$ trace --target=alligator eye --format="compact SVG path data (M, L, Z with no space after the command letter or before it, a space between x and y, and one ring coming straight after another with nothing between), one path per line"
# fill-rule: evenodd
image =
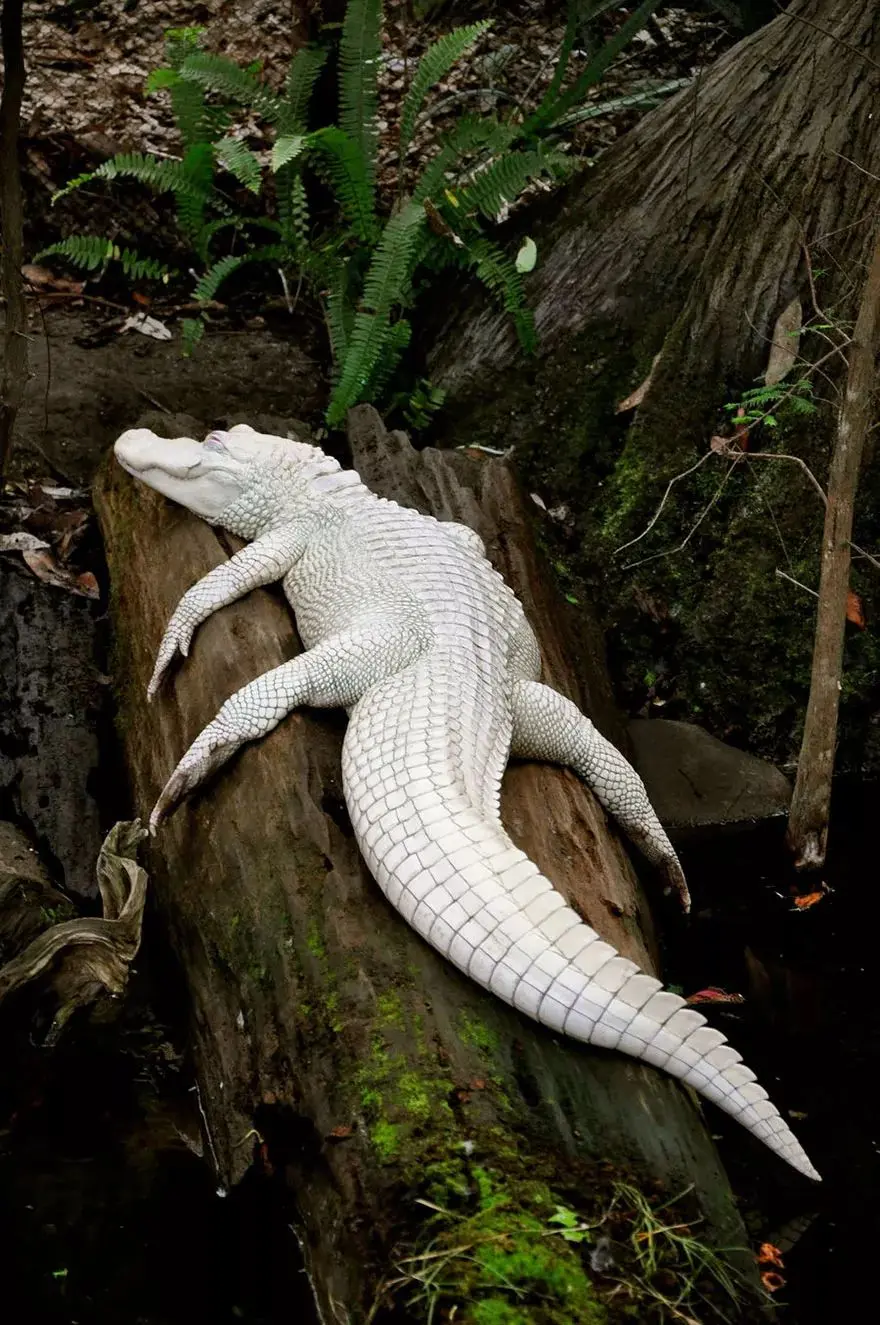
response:
M204 449L208 451L224 453L227 449L225 442L224 434L218 430L208 435L203 444Z

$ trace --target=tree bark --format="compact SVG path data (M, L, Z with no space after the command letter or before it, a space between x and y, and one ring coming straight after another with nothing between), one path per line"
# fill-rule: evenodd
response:
M671 479L691 467L730 417L723 411L766 370L777 318L799 297L806 323L814 318L813 295L842 322L855 317L855 298L871 253L880 150L875 120L880 78L880 6L840 0L794 0L783 15L737 45L677 97L648 115L589 172L510 223L511 252L525 233L537 244L538 263L526 283L538 330L538 354L529 360L519 351L507 319L478 289L444 300L422 327L426 375L449 394L432 439L439 445L461 440L515 448L517 462L551 507L564 504L571 514L569 538L556 534L557 556L598 587L617 676L624 676L634 708L643 702L642 676L662 667L676 711L783 763L795 758L808 689L812 634L805 596L774 577L776 564L811 586L817 577L822 510L794 466L739 465L709 517L691 537L725 471L717 457L673 491L662 518L632 555L615 557L613 552L645 532ZM847 760L851 766L870 759L870 715L876 708L876 656L868 636L858 644L861 670L849 703ZM832 409L791 425L786 445L822 476L832 447ZM827 339L803 334L799 350L807 366L829 352ZM836 354L822 366L837 387L845 357ZM620 404L650 378L639 408L620 411ZM819 373L813 379L817 398L828 396L828 380ZM857 539L872 547L877 533L868 527ZM654 556L653 564L632 571L627 563Z
M3 91L0 97L0 235L2 239L2 258L0 262L0 294L5 299L4 352L0 398L0 483L4 476L10 453L16 417L23 397L27 378L27 314L21 270L24 261L22 193L18 153L19 126L25 79L25 71L22 29L23 0L4 0L0 20L0 43L3 49L4 73Z
M880 350L880 232L862 298L849 355L848 376L829 473L810 693L788 826L788 840L799 868L816 869L824 864L828 832L851 563L851 544L855 504L865 443L874 415L877 355Z
M535 1199L587 1211L601 1207L610 1172L630 1171L673 1188L693 1183L710 1241L742 1247L744 1236L710 1140L690 1101L672 1081L629 1060L561 1043L464 979L416 936L382 897L358 856L339 786L342 716L306 710L242 754L205 793L163 827L147 862L158 906L187 980L192 1016L193 1048L213 1154L224 1184L235 1184L248 1166L250 1129L257 1128L297 1196L299 1233L322 1318L366 1321L400 1258L426 1248L431 1212L419 1199L472 1214L482 1182L503 1201L506 1232L533 1245ZM228 540L109 465L101 474L96 495L111 577L120 727L137 806L146 813L182 752L232 690L298 650L289 613L277 594L261 591L213 616L199 631L189 660L150 707L143 697L162 629L184 590L228 554ZM549 679L583 704L586 690L566 659L565 613L540 572L523 509L506 465L456 454L414 453L403 434L386 435L373 410L354 411L350 437L356 466L373 488L441 516L467 520L485 538L493 558L523 599L542 642ZM513 769L504 786L503 814L511 832L600 933L650 971L655 966L648 917L626 857L589 793L565 771L532 765ZM607 694L593 636L575 647L594 703ZM471 1319L459 1267L449 1264L461 1321ZM575 1283L584 1272L569 1246L552 1239Z

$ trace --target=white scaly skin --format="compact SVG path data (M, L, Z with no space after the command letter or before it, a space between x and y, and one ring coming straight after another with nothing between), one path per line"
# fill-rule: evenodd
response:
M797 1140L737 1053L704 1018L600 939L507 836L499 817L500 783L510 752L570 765L666 878L687 909L689 898L680 865L634 770L569 700L541 684L538 645L516 597L489 563L478 535L458 524L442 523L378 497L317 448L239 427L198 441L162 439L144 429L125 432L116 443L116 456L127 471L201 516L252 542L185 593L165 632L148 692L152 697L175 654L187 654L194 631L210 614L256 587L282 579L307 651L248 684L227 700L179 763L152 813L151 828L243 743L261 738L299 705L347 707L350 718L343 749L343 782L352 825L365 860L384 894L416 931L468 976L552 1030L642 1059L671 1073L728 1112L804 1175L819 1177Z

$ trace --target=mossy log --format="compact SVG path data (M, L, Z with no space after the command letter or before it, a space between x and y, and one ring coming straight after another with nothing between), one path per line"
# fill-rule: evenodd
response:
M296 1195L299 1234L323 1319L366 1322L402 1258L425 1248L435 1216L419 1199L457 1210L464 1222L501 1209L506 1251L531 1249L516 1261L517 1290L543 1299L534 1317L524 1296L518 1322L603 1319L577 1247L558 1237L540 1237L557 1203L592 1217L607 1199L610 1180L623 1173L676 1190L693 1183L710 1241L739 1246L746 1240L712 1142L692 1100L671 1079L627 1059L562 1042L471 984L417 937L385 900L362 865L345 812L340 777L341 713L298 712L242 755L162 829L147 860L156 900L187 982L196 1067L213 1154L225 1185L238 1182L250 1162L252 1129L258 1128ZM95 499L107 549L117 650L118 717L137 810L146 814L182 752L233 690L300 649L282 596L260 591L216 614L200 629L190 657L152 706L145 703L146 686L162 630L183 591L229 554L228 539L131 479L110 461L100 475ZM594 640L581 643L582 677L571 670L561 606L541 574L524 510L507 467L496 460L412 449L403 434L386 434L373 410L355 410L350 435L355 466L374 489L440 516L466 520L484 536L493 558L521 595L542 642L549 679L582 702L602 697L606 687ZM506 780L502 813L512 833L601 934L650 970L654 965L648 918L630 862L589 793L567 771L522 765ZM491 1275L471 1268L456 1320L495 1320L473 1304L492 1302Z

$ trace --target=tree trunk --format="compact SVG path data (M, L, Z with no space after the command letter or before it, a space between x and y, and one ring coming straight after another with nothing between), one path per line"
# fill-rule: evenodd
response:
M24 260L22 198L18 151L19 126L25 79L25 70L22 31L23 0L4 0L0 20L0 43L3 49L4 80L0 106L0 237L3 243L0 258L0 294L6 300L2 375L0 379L0 483L4 476L12 444L13 430L27 379L27 317L21 268Z
M545 1273L553 1262L573 1296L541 1320L591 1319L593 1293L577 1251L561 1239L540 1236L556 1203L584 1213L602 1208L611 1174L630 1171L675 1188L693 1183L710 1241L742 1247L744 1236L711 1142L691 1102L671 1080L628 1060L561 1043L464 979L416 936L385 901L360 860L344 808L340 779L341 715L305 710L243 753L206 792L163 827L147 861L156 898L189 986L195 1059L212 1150L224 1184L237 1183L248 1165L254 1127L297 1195L300 1240L323 1319L365 1322L388 1279L406 1278L399 1258L423 1253L438 1227L425 1200L455 1211L457 1244L485 1236L486 1211L498 1197L506 1249L539 1248L535 1269L517 1281L517 1291L554 1295ZM162 629L184 590L228 554L227 540L110 465L102 472L96 497L111 576L120 726L137 806L146 813L181 753L232 690L297 651L291 618L278 594L261 591L213 616L199 631L190 658L164 695L148 707L143 696ZM507 468L498 461L412 450L402 434L386 435L372 410L354 411L351 438L356 466L372 487L441 516L467 520L485 537L495 562L522 596L544 647L549 678L582 703L586 696L568 661L563 611L541 576L523 510ZM648 920L629 863L592 798L571 774L524 765L506 779L502 813L513 835L603 936L650 970L654 965ZM471 1320L468 1297L492 1300L492 1288L453 1257L444 1273L461 1322ZM594 636L574 649L599 709L606 694Z
M852 322L872 244L880 150L875 124L880 75L880 6L840 0L794 0L783 15L739 44L669 103L649 114L588 173L511 224L537 243L538 263L526 286L536 317L540 349L530 361L519 352L508 321L480 292L446 303L425 329L428 375L448 392L449 407L438 420L436 442L458 439L516 448L518 461L549 504L564 503L572 511L571 566L604 588L616 673L625 674L637 708L645 695L640 678L662 660L679 716L695 716L779 759L794 759L808 688L812 635L807 596L773 575L777 563L797 580L816 586L823 509L805 478L791 466L711 462L675 488L650 536L624 557L613 552L645 531L670 479L688 469L728 421L724 409L765 371L778 316L799 298L805 323L829 321L813 307L833 309L832 321ZM835 410L820 410L806 421L786 419L785 447L805 458L824 486ZM821 401L845 371L844 355L832 354L817 375L797 366L785 381L809 376ZM869 693L878 662L874 643L858 641L860 673L851 675L851 693ZM828 354L827 338L801 336L802 365ZM869 715L859 708L853 757L860 759ZM651 377L635 413L619 405ZM626 563L657 557L633 573ZM725 491L715 490L728 465Z
M829 473L810 695L788 827L788 841L800 868L820 868L825 860L835 754L845 628L851 564L851 542L855 504L864 447L874 413L877 353L880 348L880 235L878 231L872 263L865 286L849 356L849 372Z

